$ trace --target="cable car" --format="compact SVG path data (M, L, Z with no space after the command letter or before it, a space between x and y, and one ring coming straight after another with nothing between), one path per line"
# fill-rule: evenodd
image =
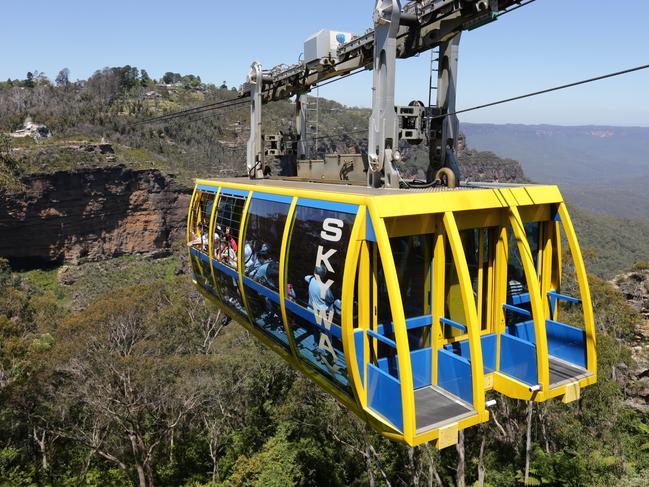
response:
M468 184L458 188L440 187L415 191L284 180L235 178L196 181L188 219L187 239L194 280L203 294L299 371L308 376L380 433L413 446L434 440L439 448L457 443L458 431L489 419L485 392L493 389L511 397L539 401L561 396L567 401L577 399L581 388L596 381L596 358L592 307L580 250L564 203L556 186ZM580 297L561 295L560 226L565 232L579 282ZM578 325L559 322L558 302L583 303L583 323Z
M428 0L400 5L399 0L376 0L373 31L360 36L325 30L306 40L303 60L266 71L255 61L239 95L250 99L250 126L246 162L248 178L197 180L188 215L187 240L194 281L203 294L270 348L337 399L384 436L413 446L432 441L440 449L457 443L459 431L489 420L487 392L493 390L516 399L543 401L560 396L566 403L578 399L582 388L596 382L596 355L593 312L585 268L570 217L557 186L468 183L458 186L461 180L456 155L460 127L455 106L459 43L462 31L493 21L498 15L519 7L514 0L472 0L458 4ZM367 150L362 153L325 155L323 160L309 159L306 93L328 80L341 79L368 68L373 70L372 111L368 123ZM395 59L414 56L434 48L428 92L437 91L436 104L414 101L407 106L395 106ZM296 140L262 132L262 104L294 96ZM427 141L429 161L424 180L410 179L400 151L404 143L417 144ZM570 296L563 287L562 246L568 244L577 282ZM269 177L278 168L280 177Z

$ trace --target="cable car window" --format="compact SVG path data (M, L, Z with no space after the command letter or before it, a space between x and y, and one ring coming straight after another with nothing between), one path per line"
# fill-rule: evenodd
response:
M401 295L406 318L421 316L430 312L431 291L427 285L427 280L430 276L431 252L431 235L416 235L405 237L396 237L390 238L391 247L401 291Z
M496 235L497 229L496 227L480 229L478 246L479 245L481 249L478 258L481 266L478 272L478 284L476 288L478 295L477 299L478 307L478 318L483 331L493 332L495 328L492 318L493 306L492 308L493 296L493 271L494 267Z
M214 229L213 256L215 279L223 304L243 319L247 319L247 313L244 307L240 291L238 277L236 272L238 265L238 242L242 218L246 197L233 194L226 194L222 191L219 198Z
M490 263L493 259L492 238L489 237L492 233L491 228L483 228L479 229L462 230L460 234L471 281L473 293L476 301L476 308L480 325L482 330L488 330L491 326L490 320L489 293L489 271Z
M507 285L507 304L513 304L527 311L531 311L527 282L520 252L515 235L511 227L507 228L508 240L508 262ZM540 243L540 222L530 222L524 224L525 233L531 250L532 258L537 269L538 258ZM507 326L514 325L521 322L529 320L525 315L508 310L505 317Z
M444 316L451 320L466 326L467 324L459 277L456 266L452 250L448 239L446 239L445 260L445 269ZM444 338L454 338L465 334L466 333L454 327L443 325L443 332ZM464 246L465 247L473 242L472 230L459 232ZM466 256L468 262L470 263L472 258L473 252Z
M253 198L248 211L245 238L244 254L243 258L244 274L263 285L278 291L277 279L269 279L269 273L275 269L278 276L281 247L285 224L290 206L289 204Z
M354 291L352 312L353 314L353 328L356 329L360 327L359 318L360 320L359 311L359 296L365 291L361 283L361 259L359 258L356 268L356 271L354 285ZM367 251L366 249L362 249L361 252Z
M216 195L210 192L197 192L194 201L190 223L189 240L187 244L190 250L190 260L194 278L199 286L214 295L217 295L212 279L210 262L208 257L209 241L209 226Z
M238 247L239 235L244 205L247 198L240 196L220 194L215 225L214 228L214 258L225 265L234 269L237 269Z
M384 327L383 334L393 340L394 336L392 326L393 320L390 306L388 290L383 268L380 258L377 251L376 291L377 323Z
M539 266L538 258L540 245L541 227L541 222L530 222L524 224L525 231L533 258L534 263L537 269L538 274L538 264Z
M460 231L460 235L470 279L471 285L471 292L475 300L477 315L481 330L487 330L491 328L490 304L489 295L491 287L489 282L490 274L489 270L493 259L493 234L493 230L489 228L482 228L478 229L468 229ZM467 323L459 278L452 250L447 239L445 255L446 272L445 277L445 317L466 326ZM458 329L444 324L443 330L445 338L454 338L466 334Z
M431 314L431 280L432 234L390 238L391 247L395 264L406 319ZM429 345L429 327L432 322L432 318L428 327L421 327L409 330L408 334L411 350L415 350Z
M207 257L200 254L194 249L190 249L192 271L194 279L198 284L202 288L214 295L217 296L212 279L210 264L207 260Z
M555 238L554 249L558 253L558 243L560 240L561 255L556 255L555 257L557 264L554 265L554 285L551 290L564 296L576 298L577 301L565 298L560 299L555 295L548 293L547 298L549 300L551 315L551 319L571 326L575 328L584 329L584 322L583 307L580 300L581 296L581 288L579 284L575 269L574 257L570 251L563 223L561 223ZM561 266L557 263L560 258Z
M376 308L376 320L373 327L375 331L389 339L395 341L395 336L389 294L382 263L377 244L372 244L372 250L370 253L370 271L373 276L371 280L373 289L370 294L371 298L371 309ZM382 370L397 379L399 379L397 363L397 353L396 349L382 342L373 339L369 341L370 361ZM374 294L376 297L376 302L374 305Z
M194 202L194 212L192 216L192 221L190 225L189 240L188 245L204 253L208 252L209 239L208 237L210 221L216 195L212 193L200 192L196 196Z
M288 324L296 343L299 356L306 362L320 371L348 393L350 392L342 340L341 318L343 274L348 245L355 214L328 209L307 207L298 205L295 212L295 218L289 247L286 290Z
M513 277L524 277L524 271L522 261L516 239L516 238L510 226L507 231L508 235L508 246L509 254L508 265L513 268ZM536 267L538 264L538 257L540 245L540 234L541 222L529 222L524 224L525 234L531 250L533 261Z
M223 265L219 263L215 263L215 277L217 286L221 296L222 303L238 316L247 321L247 313L243 305L241 296L235 272L230 273L218 267Z
M282 238L290 204L253 197L249 208L246 226L244 251L243 260L245 293L253 324L288 348L288 338L285 332L279 302L279 266ZM258 284L246 283L247 277Z
M289 345L288 337L285 333L280 306L271 296L265 295L252 289L251 287L245 285L245 292L252 323L266 333L278 341L288 349Z

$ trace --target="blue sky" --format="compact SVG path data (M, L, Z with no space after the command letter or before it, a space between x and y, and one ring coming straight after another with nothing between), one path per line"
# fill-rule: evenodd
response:
M254 59L266 67L297 61L305 38L324 27L362 34L370 25L374 0L332 0L236 1L195 0L191 2L159 0L113 0L106 2L71 0L30 0L4 3L0 33L0 79L25 77L27 71L40 70L53 79L61 68L69 67L72 79L87 77L100 67L130 64L145 69L155 78L167 71L197 74L205 81L240 85ZM489 25L463 35L460 56L458 108L467 107L649 62L649 3L645 0L539 0ZM649 70L628 76L462 115L463 122L643 125L649 127ZM406 104L413 99L427 99L429 56L423 56L397 63L397 103ZM371 98L371 73L365 73L322 88L320 95L350 105L369 106Z

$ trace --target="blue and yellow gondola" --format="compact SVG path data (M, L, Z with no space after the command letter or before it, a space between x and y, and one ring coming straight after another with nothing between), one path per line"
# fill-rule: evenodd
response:
M414 445L435 441L439 449L456 443L459 431L489 419L485 392L492 389L514 398L539 401L561 396L565 402L577 399L582 388L596 381L596 358L593 313L584 265L571 221L558 189L554 186L484 184L413 191L270 179L256 180L243 179L197 180L188 217L187 238L194 280L203 294L267 345L386 437ZM580 297L561 295L561 228L574 262ZM559 302L582 306L583 323L566 324L559 321Z

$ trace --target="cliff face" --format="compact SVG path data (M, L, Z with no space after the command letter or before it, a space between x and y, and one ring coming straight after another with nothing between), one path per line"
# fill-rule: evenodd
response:
M22 190L15 192L0 190L0 256L9 259L14 265L28 267L59 263L63 261L77 262L81 258L95 259L131 253L155 253L169 248L173 242L183 239L190 191L157 170L130 170L119 166L107 168L81 170L72 172L62 171L50 174L33 174L22 179Z
M612 283L624 296L629 305L639 312L640 316L635 326L633 338L627 342L633 358L634 364L626 373L628 377L626 382L625 391L627 402L644 413L649 413L649 264L644 263L635 265L631 271L619 275L614 278Z
M649 332L649 264L637 264L632 271L618 275L614 278L613 283L625 296L630 305L640 312L645 320L646 328Z
M511 159L504 159L497 156L494 153L461 148L458 152L458 163L460 167L462 178L472 181L488 182L519 183L529 182L525 175L519 162Z

